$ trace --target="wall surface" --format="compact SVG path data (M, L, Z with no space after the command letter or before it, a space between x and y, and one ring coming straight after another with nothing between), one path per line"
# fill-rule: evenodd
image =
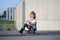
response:
M60 30L60 15L59 17L60 13L60 10L59 12L60 8L60 0L23 0L22 2L19 6L18 4L18 6L15 11L16 11L16 17L17 15L16 20L17 26L16 24L18 30L20 26L22 26L24 20L28 20L29 18L29 14L31 11L35 11L35 12L37 16L36 21L37 19L37 30ZM26 5L24 7L21 5ZM23 1L24 1L25 4L23 4ZM22 7L23 7L23 8L22 9ZM24 9L24 10L23 11L23 9ZM25 13L24 14L24 12L25 12ZM24 19L23 20L23 18L24 18Z
M20 28L22 25L23 19L22 21L23 16L22 18L22 11L23 13L22 8L22 2L16 7L15 11L15 15L16 27L17 30L20 30Z
M37 29L40 30L60 30L60 15L59 17L60 13L60 10L59 12L60 8L60 0L25 0L26 5L25 3L26 6L25 9L26 14L25 12L25 19L28 19L29 15L29 14L31 11L35 11L37 15Z
M60 0L48 0L48 26L49 28L47 29L52 30L60 30Z

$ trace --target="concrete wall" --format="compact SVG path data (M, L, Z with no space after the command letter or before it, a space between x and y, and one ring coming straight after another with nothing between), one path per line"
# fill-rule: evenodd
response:
M17 16L16 14L17 17L16 18L17 27L20 26L18 27L22 26L23 21L29 19L29 14L31 11L35 11L37 16L37 20L36 18L37 22L37 29L40 30L60 30L60 15L59 17L60 13L60 10L59 12L60 8L60 0L23 0L22 2L19 6L18 4L18 7L16 9L17 13L16 11ZM23 5L23 1L25 2L25 7L22 6ZM25 19L22 20L23 17L24 19L23 15L24 16L25 14ZM23 11L22 7L25 9ZM25 10L25 13L22 13L22 11L24 12ZM19 13L20 13L20 14L19 15ZM21 17L21 18L20 19L20 17ZM19 21L18 22L18 20L19 20Z
M60 10L59 12L60 8L60 0L48 0L48 26L49 28L47 29L51 30L49 29L54 30L60 30L60 15L59 17L60 13Z
M26 10L25 18L27 19L29 17L29 13L32 11L36 11L35 12L37 16L37 29L39 30L43 30L46 29L44 30L48 29L46 28L48 25L47 19L48 19L47 6L48 6L47 2L48 4L47 0L31 0L33 1L29 0L27 0L25 1L26 5L26 9L25 12Z
M23 19L22 14L22 3L24 2L22 2L16 7L15 11L15 15L16 27L17 30L20 30L20 28L22 25L22 20L23 22L22 17Z
M60 0L25 0L26 6L25 13L26 11L25 16L26 20L29 16L29 14L31 11L35 11L37 15L37 24L38 30L60 30L60 15L59 17L60 14L60 10L59 12L60 8Z

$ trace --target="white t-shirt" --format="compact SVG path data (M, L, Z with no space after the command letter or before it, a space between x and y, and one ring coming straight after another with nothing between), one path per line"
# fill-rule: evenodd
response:
M36 23L36 19L32 20L31 19L26 21L28 21L28 22L32 24L32 23Z

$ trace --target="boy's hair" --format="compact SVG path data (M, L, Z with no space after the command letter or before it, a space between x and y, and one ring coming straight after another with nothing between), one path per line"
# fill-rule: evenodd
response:
M36 14L33 10L30 14L33 14L35 16L32 18L36 19Z

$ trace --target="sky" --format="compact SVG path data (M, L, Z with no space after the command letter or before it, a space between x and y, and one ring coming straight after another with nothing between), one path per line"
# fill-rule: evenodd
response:
M0 15L2 15L4 10L5 10L9 7L14 7L18 6L18 3L19 5L22 0L0 0Z

